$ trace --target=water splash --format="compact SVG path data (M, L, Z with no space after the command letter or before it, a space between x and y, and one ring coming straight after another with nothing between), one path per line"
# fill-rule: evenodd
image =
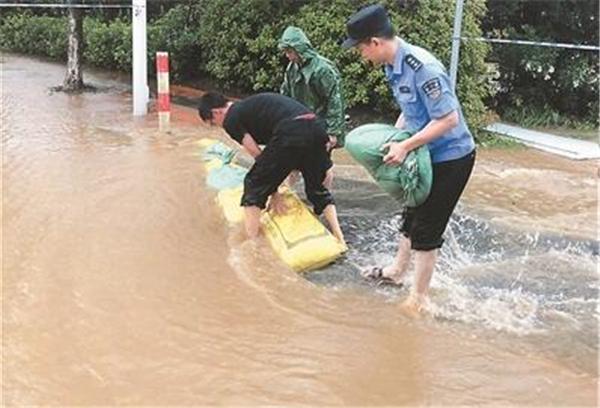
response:
M522 335L539 334L555 328L557 318L567 321L587 321L587 338L595 338L595 331L588 332L597 326L598 312L598 243L594 241L575 241L563 236L544 235L538 232L519 232L498 230L491 223L466 214L460 208L449 224L432 283L432 300L430 311L437 319L473 324L499 331ZM357 285L364 285L357 271L371 265L385 265L391 262L396 251L402 218L392 200L377 196L362 184L359 189L355 184L343 186L336 197L340 203L342 223L351 249L344 261L309 279L334 287ZM377 288L377 292L395 299L408 293L407 289Z

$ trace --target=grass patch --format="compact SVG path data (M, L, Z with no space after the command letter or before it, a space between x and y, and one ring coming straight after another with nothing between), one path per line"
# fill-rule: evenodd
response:
M510 107L503 112L501 116L502 121L512 123L521 127L567 137L594 141L598 139L598 118L587 117L583 118L571 116L557 111L546 105L542 107L527 106L518 108L514 107Z
M513 149L517 149L524 148L525 145L511 138L507 137L486 130L480 129L477 135L476 140L478 145L484 148L494 148Z

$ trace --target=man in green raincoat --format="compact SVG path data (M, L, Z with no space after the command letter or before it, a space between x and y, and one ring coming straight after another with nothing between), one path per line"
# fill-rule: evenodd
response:
M309 108L320 118L326 122L326 129L331 141L331 148L343 146L345 133L345 105L342 93L341 78L339 72L332 61L318 54L313 48L309 40L303 31L297 27L289 26L284 32L278 44L279 49L284 51L289 61L285 74L284 81L281 87L281 93L297 100Z

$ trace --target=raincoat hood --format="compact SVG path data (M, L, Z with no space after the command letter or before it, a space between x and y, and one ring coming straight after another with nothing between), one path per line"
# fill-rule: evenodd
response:
M299 27L289 26L285 30L278 43L278 48L281 50L288 48L294 49L301 57L304 61L311 59L317 55L316 51L314 50L310 41L303 31Z
M311 42L299 27L289 26L284 31L278 43L279 50L292 49L300 56L300 61L290 61L287 65L283 83L281 87L281 93L299 101L309 108L318 116L326 121L328 134L337 137L339 146L344 146L345 124L344 114L345 106L341 90L341 80L339 72L334 63L321 55L313 48Z

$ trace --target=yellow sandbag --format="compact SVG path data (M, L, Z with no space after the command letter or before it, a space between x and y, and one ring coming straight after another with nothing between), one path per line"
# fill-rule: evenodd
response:
M223 164L220 160L216 159L212 159L204 162L204 166L207 171L210 171L216 168L218 168L222 166Z
M284 196L287 209L286 213L282 215L277 215L269 211L264 211L261 220L264 234L274 250L283 261L293 269L297 271L303 271L320 268L336 260L347 248L337 240L321 222L293 192L286 191Z
M231 224L233 224L244 221L244 211L240 204L243 191L243 187L237 187L239 188L226 189L219 191L217 195L217 201L221 208L227 221Z
M203 138L197 141L197 145L201 148L204 149L210 146L219 142L218 140L209 138Z
M334 261L347 250L346 246L340 243L296 195L297 194L287 190L284 194L287 210L284 215L277 215L264 210L261 219L262 231L273 249L283 262L297 272L316 269ZM218 190L217 201L222 210L227 221L232 224L242 222L244 218L244 213L240 203L244 185L240 185L233 188L225 188ZM210 158L204 162L208 178L211 171L219 169L223 166L240 167L235 164L224 164L220 159ZM203 139L199 143L200 147L206 149L219 142L212 139Z

